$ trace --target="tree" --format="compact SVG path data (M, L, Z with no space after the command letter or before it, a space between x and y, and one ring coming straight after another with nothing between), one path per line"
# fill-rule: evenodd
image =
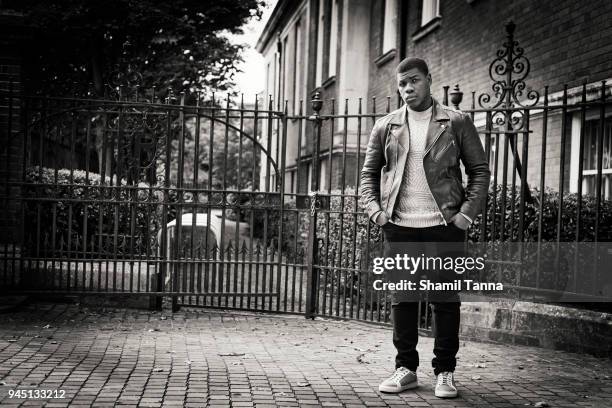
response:
M105 84L116 85L134 85L135 79L144 90L155 85L162 98L169 87L176 93L184 90L205 92L210 89L226 90L230 88L243 45L232 45L224 34L241 32L241 26L251 18L261 18L263 0L105 0L8 0L4 6L24 13L29 22L36 28L26 56L28 62L25 67L26 85L31 90L60 93L73 92L84 94L92 84L98 96L105 94Z
M180 124L176 122L175 135L171 140L171 156L170 183L176 185L180 172L184 185L196 185L200 188L208 188L209 180L212 180L211 188L221 190L250 190L257 189L259 178L259 161L261 153L261 146L254 142L259 137L255 132L254 120L250 119L243 120L242 127L238 118L231 118L225 124L224 113L216 115L212 129L212 150L210 146L212 118L209 111L205 111L200 117L200 129L197 133L195 117L190 117L185 122L185 128L182 164L183 168L179 170L179 140L178 136ZM158 176L162 177L165 171L166 159L165 155L162 151L157 168ZM194 174L198 168L197 182L194 184ZM196 144L196 134L198 140Z

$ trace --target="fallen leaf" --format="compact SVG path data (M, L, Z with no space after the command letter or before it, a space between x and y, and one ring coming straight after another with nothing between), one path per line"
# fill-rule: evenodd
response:
M153 371L156 372L162 372L165 370L162 368L154 368Z
M302 387L310 386L310 383L308 382L299 382L298 381L297 386Z
M369 364L369 362L365 360L364 361L365 353L362 353L356 358L359 363L364 364Z
M245 354L246 353L241 353L232 352L228 353L220 353L217 355L222 356L244 356Z
M548 403L544 401L541 401L534 404L534 407L538 408L542 408L549 407L549 405Z
M52 327L48 324L42 327L44 329L48 329Z

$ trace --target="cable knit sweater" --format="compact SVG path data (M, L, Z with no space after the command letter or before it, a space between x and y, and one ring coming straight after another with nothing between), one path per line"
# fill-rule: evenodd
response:
M409 132L404 132L403 137L408 137L410 140L403 140L402 144L409 147L406 163L391 222L400 226L416 228L424 228L444 224L444 221L428 185L423 165L423 158L426 147L426 136L432 113L432 107L424 111L420 112L407 108L407 113Z

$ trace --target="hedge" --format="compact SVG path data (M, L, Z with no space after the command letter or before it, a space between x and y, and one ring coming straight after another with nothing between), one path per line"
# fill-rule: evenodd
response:
M365 288L357 279L359 275L363 280L370 267L371 259L382 254L382 230L369 220L359 205L357 214L351 214L355 208L355 197L349 197L355 192L347 187L344 200L340 197L341 191L335 190L331 192L330 211L319 212L317 220L317 232L319 265L355 269L357 273L339 273L334 279L334 286L339 285L342 293L347 295L352 291L355 301L358 293L370 300L371 287ZM513 191L511 185L505 189L506 201L503 210L501 199L504 192L501 185L489 191L487 217L487 234L485 238L487 242L499 240L499 227L502 215L506 221L506 230L504 234L504 241L518 241L519 188L514 189L515 201L514 215L511 207ZM545 190L543 195L542 216L542 242L556 242L559 195L556 191ZM563 197L563 210L561 226L561 241L573 242L576 238L576 210L578 199L577 194L567 193ZM539 190L531 189L532 200L526 202L525 207L523 242L538 242ZM581 241L594 241L596 207L595 197L583 196L581 214ZM612 242L612 201L602 201L600 209L599 242ZM554 277L555 273L545 255L542 262L540 278L551 283L555 278L559 285L567 284L570 278L566 275ZM483 218L479 215L468 233L468 240L472 242L480 242L480 226ZM492 237L491 224L497 222L496 236ZM307 226L300 224L300 235L305 235ZM524 275L535 275L532 270L526 269ZM377 307L376 301L371 305L367 302L366 307ZM528 280L523 276L523 284L529 284ZM514 216L514 221L510 229L510 221ZM506 278L514 272L509 270Z
M506 230L504 236L505 240L518 241L520 189L508 186L505 192L506 198L505 209L501 208L502 202L503 186L498 184L497 188L489 190L487 218L487 234L484 241L489 241L499 239L499 226L501 222L501 214L505 214ZM543 192L542 209L542 221L541 242L547 242L556 241L559 209L559 192L546 188ZM561 221L561 242L576 242L576 236L578 195L574 193L564 193L563 198L563 209ZM525 202L525 208L523 238L523 242L538 242L539 206L540 190L531 188L530 193L532 199ZM579 241L595 241L596 207L596 200L594 196L583 195L580 220L581 224ZM600 207L599 233L598 237L600 242L612 242L612 202L602 200ZM480 227L483 217L478 217L469 231L469 239L474 242L480 242ZM496 237L491 236L491 226L494 221L496 225ZM511 206L513 193L515 198L514 214ZM511 218L513 220L511 233L509 229ZM495 207L492 206L495 198Z
M160 216L157 206L159 202L159 192L154 192L150 198L148 185L144 183L138 184L137 195L138 204L133 207L129 204L100 203L99 200L130 200L135 189L123 188L107 188L102 185L100 174L73 169L72 177L69 169L56 169L43 168L41 173L39 166L26 169L25 185L22 190L25 204L25 242L30 252L34 252L38 245L41 255L68 251L69 244L71 251L77 251L73 256L94 257L109 253L128 254L131 249L137 254L146 252L149 246L144 240L148 235L152 243L160 223ZM134 231L131 231L132 209L135 215ZM118 240L116 249L113 240L116 231ZM87 245L86 251L82 252L84 238ZM106 178L104 185L110 185L110 178ZM98 247L100 238L103 242L103 248ZM125 179L121 184L125 188ZM102 229L99 228L102 219Z

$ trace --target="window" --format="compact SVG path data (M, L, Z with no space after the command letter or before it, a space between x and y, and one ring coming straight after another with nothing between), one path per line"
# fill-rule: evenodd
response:
M582 190L584 195L596 195L597 183L598 149L598 142L601 135L601 119L587 120L585 124L583 166L583 171ZM604 127L602 157L602 198L608 200L612 200L612 117L605 118Z
M280 109L283 110L283 103L290 98L290 92L292 89L288 86L288 82L290 70L289 62L288 43L288 36L286 36L283 41L282 50L282 71L283 75L282 82L282 89L281 91L282 99L278 101L280 102Z
M424 26L435 18L439 16L439 0L422 0L421 26Z
M272 81L273 85L272 92L272 96L275 101L278 97L280 97L280 84L278 84L278 72L279 68L278 65L279 55L277 51L275 54L274 52L273 71L273 77Z
M332 4L330 16L330 28L329 41L328 52L329 60L327 77L330 77L336 75L337 60L338 20L338 4L337 0L332 0Z
M327 190L327 160L322 159L319 163L319 191L322 191Z
M397 15L396 8L396 0L383 0L382 5L382 23L381 54L384 54L395 48L396 36Z
M307 187L306 189L308 192L313 191L312 181L313 171L312 172L313 167L311 162L310 161L307 165Z
M294 68L293 83L293 109L294 113L299 110L301 82L302 64L302 33L300 21L298 20L295 25L294 41L294 57L293 64Z
M292 170L290 173L290 193L296 193L296 170Z
M273 78L272 80L271 75L270 63L267 63L266 66L266 95L263 96L265 96L270 94L273 92L272 87Z
M317 38L316 74L315 76L316 86L320 86L325 80L336 74L337 64L338 18L338 7L337 0L319 0L319 12Z
M315 80L317 87L322 83L323 71L324 40L325 26L325 0L319 0L319 16L318 20L317 41L316 66L316 71Z

